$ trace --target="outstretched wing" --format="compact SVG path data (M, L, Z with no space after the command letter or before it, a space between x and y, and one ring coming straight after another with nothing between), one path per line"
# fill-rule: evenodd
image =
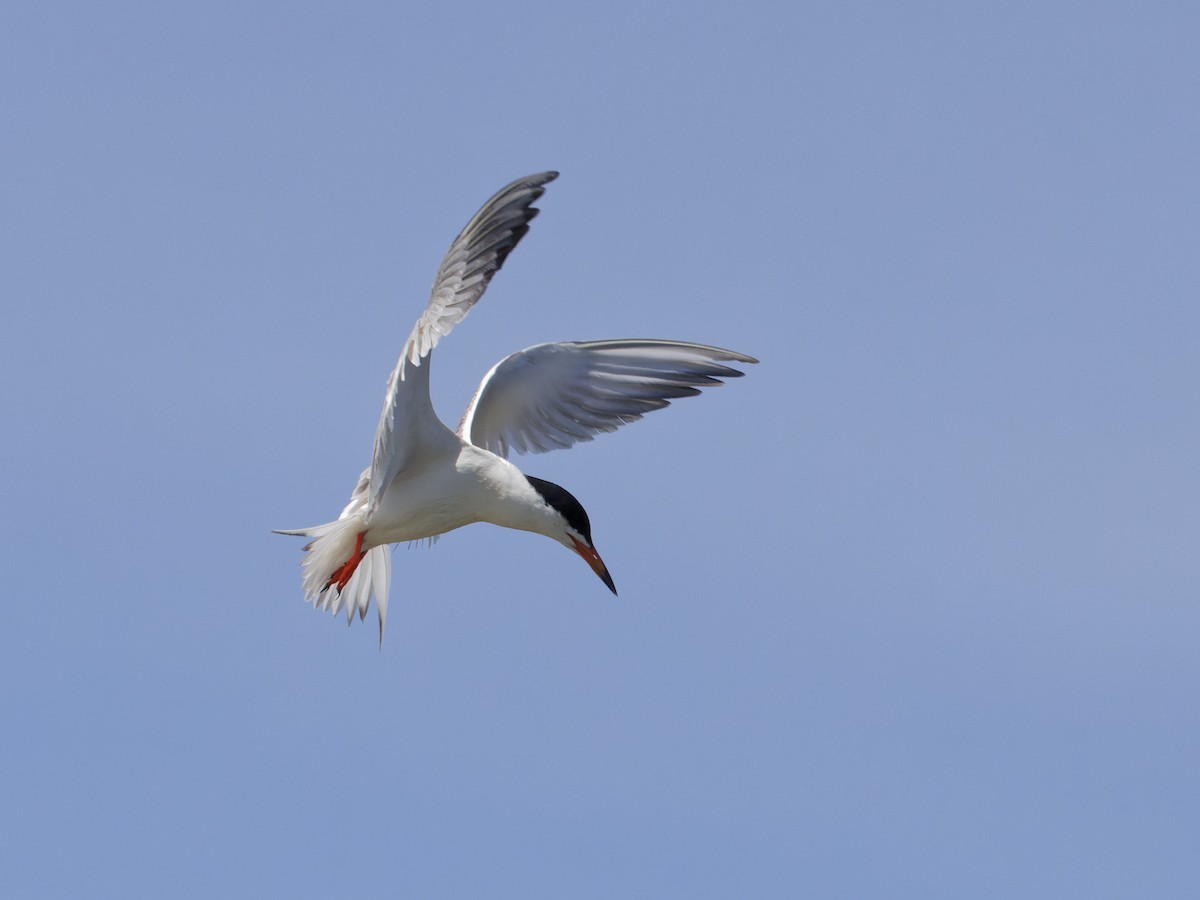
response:
M559 173L550 171L519 179L501 190L481 208L453 242L441 263L427 308L419 318L388 381L384 406L377 430L366 490L366 523L370 521L389 483L441 428L429 398L429 364L421 365L441 338L460 322L483 294L489 282L524 235L539 210L532 206Z
M529 229L529 224L539 211L531 205L544 194L546 184L558 177L558 173L550 171L516 180L493 196L476 214L454 241L444 257L434 284L428 307L418 320L405 346L404 358L416 366L456 324L462 320L473 305L480 299L492 277L498 272L509 254Z
M503 457L511 451L538 453L568 447L641 418L645 413L668 406L671 399L698 395L701 388L721 384L721 380L744 374L723 362L756 363L754 358L725 349L693 343L644 339L539 344L511 355L492 368L484 378L457 428L460 436Z

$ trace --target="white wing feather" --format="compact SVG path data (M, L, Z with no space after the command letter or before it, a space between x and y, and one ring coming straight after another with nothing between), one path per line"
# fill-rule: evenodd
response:
M512 354L493 367L484 378L458 426L458 435L505 458L510 451L539 453L568 447L641 418L645 413L668 406L670 400L699 394L701 388L721 384L722 379L742 376L743 372L726 366L724 362L756 363L754 358L725 349L693 343L644 339L540 344Z

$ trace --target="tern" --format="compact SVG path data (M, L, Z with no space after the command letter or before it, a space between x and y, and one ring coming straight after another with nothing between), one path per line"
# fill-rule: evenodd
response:
M509 355L490 369L479 385L455 431L443 424L434 411L429 390L432 350L474 306L540 210L532 206L559 173L549 171L516 180L491 197L454 240L441 263L428 305L417 321L388 380L371 460L337 521L278 533L310 538L301 567L305 598L319 609L365 618L372 597L376 603L382 645L392 570L388 545L429 539L478 521L545 535L578 554L615 595L615 585L593 542L589 517L580 502L563 487L523 473L507 459L509 451L538 453L568 447L641 418L645 414L743 373L724 363L756 363L751 356L707 345L670 340L628 339L538 344Z

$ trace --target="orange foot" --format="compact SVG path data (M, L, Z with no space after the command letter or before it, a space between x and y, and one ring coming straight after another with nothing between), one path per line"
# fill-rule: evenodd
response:
M348 560L341 566L333 572L324 589L328 589L335 584L339 592L345 588L366 553L362 552L362 545L365 534L365 530L357 534L354 550Z

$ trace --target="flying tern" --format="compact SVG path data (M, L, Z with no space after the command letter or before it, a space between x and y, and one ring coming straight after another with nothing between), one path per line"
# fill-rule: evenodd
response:
M645 414L743 373L724 363L756 363L753 357L716 347L680 341L637 339L542 343L509 355L486 372L455 431L443 424L434 412L429 391L431 351L472 309L540 210L532 206L559 173L549 171L516 180L490 198L452 243L441 264L428 305L416 323L389 378L371 460L337 521L279 533L310 538L301 567L305 598L317 608L363 618L375 598L382 644L391 576L390 544L429 539L472 523L484 522L549 536L580 556L615 595L616 587L593 542L589 518L580 502L561 486L524 474L506 458L510 451L537 453L568 447L637 420Z

